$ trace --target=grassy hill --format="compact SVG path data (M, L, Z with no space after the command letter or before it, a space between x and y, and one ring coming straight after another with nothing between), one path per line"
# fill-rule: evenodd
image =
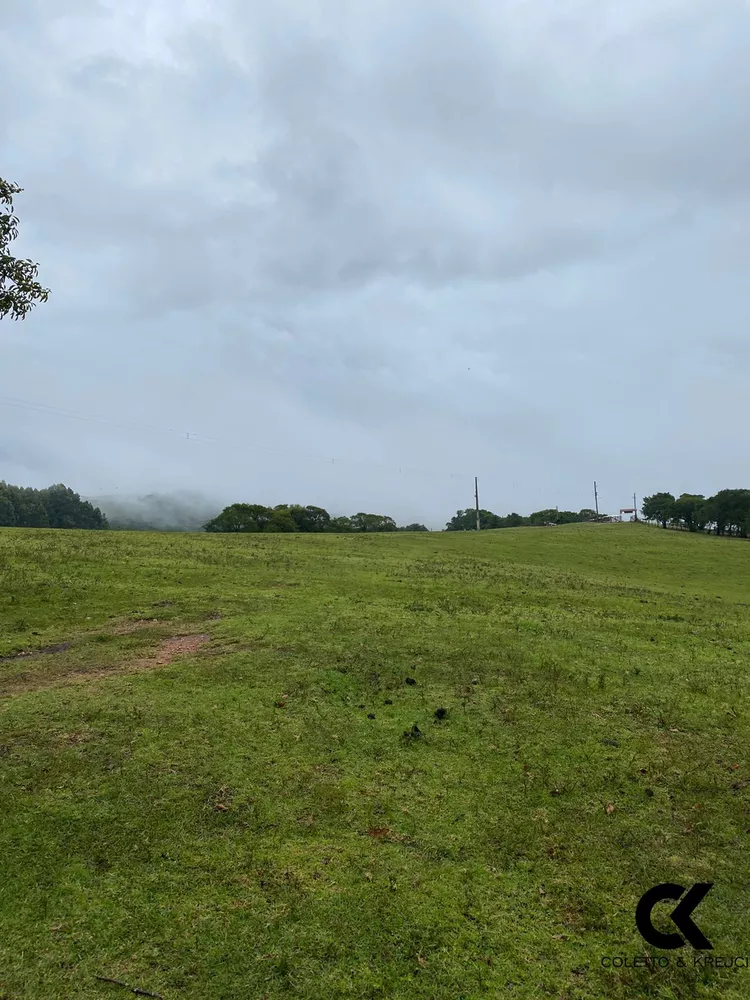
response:
M746 955L750 938L750 796L748 651L750 647L750 545L618 523L476 533L362 536L170 534L0 530L0 843L4 868L0 907L0 999L128 996L111 978L171 1000L326 998L469 1000L476 998L747 998L750 969L694 968L691 948L665 953L647 947L634 928L633 912L641 894L657 882L716 883L694 916L720 956ZM669 955L671 968L602 968L603 956Z

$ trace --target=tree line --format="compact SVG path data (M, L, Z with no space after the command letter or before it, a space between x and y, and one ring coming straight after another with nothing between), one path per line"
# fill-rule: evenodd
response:
M709 497L701 495L684 493L677 497L667 492L660 492L644 499L641 511L647 520L659 523L663 528L674 527L693 532L705 532L723 536L747 538L750 533L750 489L724 489Z
M202 522L188 502L153 495L141 498L141 506L118 502L111 498L103 503L105 513L62 484L39 490L14 486L0 481L0 527L50 527L131 530L191 531L202 530L212 533L301 533L425 532L429 530L423 523L412 523L400 527L389 515L361 512L348 516L334 516L319 505L281 504L272 507L258 504L238 503L227 506L215 517ZM480 529L560 524L598 520L595 510L565 511L549 508L524 516L514 513L502 517L487 510L480 510ZM476 512L473 507L458 512L446 525L445 531L476 530Z
M568 511L559 511L556 507L537 511L527 516L522 516L515 512L502 516L483 509L479 510L480 530L528 526L539 526L594 521L603 521L609 519L591 509L583 509L578 512ZM446 524L445 531L455 531L476 530L477 512L475 508L456 511L456 515Z
M0 527L103 529L108 528L107 520L100 510L63 484L54 485L40 490L15 486L0 480Z
M63 484L56 484L40 490L16 486L0 480L0 527L99 529L117 527L134 530L203 530L209 532L277 533L281 532L326 533L426 532L425 524L414 523L399 527L391 516L361 512L348 516L333 516L325 509L316 505L280 504L272 507L257 504L237 503L225 507L218 515L200 524L193 518L175 517L186 505L165 504L163 498L142 498L161 501L153 508L160 513L159 524L150 525L139 519L129 521L117 517L110 523L104 512ZM664 527L746 538L750 536L750 489L724 489L712 496L684 493L677 497L665 491L643 499L643 517ZM513 512L503 517L483 508L479 510L480 530L608 520L587 507L577 512L548 508L523 516ZM476 509L458 510L445 527L446 531L476 531Z
M237 503L229 506L203 526L206 532L277 533L281 532L334 533L414 531L428 531L424 525L415 523L400 528L391 516L360 512L350 516L333 517L323 508L313 505L282 504L271 507L255 504Z

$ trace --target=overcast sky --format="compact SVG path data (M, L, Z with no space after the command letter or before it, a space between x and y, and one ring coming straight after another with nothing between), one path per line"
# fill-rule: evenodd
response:
M218 502L316 503L338 514L369 510L440 527L459 508L473 505L473 475L479 476L481 505L497 512L592 506L592 480L599 480L601 508L612 511L656 490L704 492L750 484L747 438L750 397L750 6L742 0L463 0L3 0L0 39L0 175L25 187L15 201L22 231L13 252L35 259L51 296L24 322L0 324L0 479L39 487L62 480L84 495L199 489Z

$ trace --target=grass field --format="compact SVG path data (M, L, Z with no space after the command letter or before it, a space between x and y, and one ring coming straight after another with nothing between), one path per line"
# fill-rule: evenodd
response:
M657 955L633 927L636 900L656 882L716 883L694 916L720 956L750 955L750 684L750 545L626 524L393 536L241 536L0 530L0 779L1 787L0 996L5 1000L128 997L118 981L171 1000L268 1000L542 998L749 998L750 969L694 968L692 948L670 953L671 968L602 968L602 957Z

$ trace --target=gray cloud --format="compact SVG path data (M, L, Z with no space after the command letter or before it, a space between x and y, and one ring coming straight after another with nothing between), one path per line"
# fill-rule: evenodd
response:
M745 284L750 163L750 10L744 2L572 0L373 3L364 10L342 2L190 2L9 0L0 47L0 88L14 97L0 124L0 174L22 184L19 251L36 259L53 294L26 322L0 330L0 395L113 418L125 427L15 407L0 409L0 442L9 472L33 486L61 478L86 495L194 489L218 500L314 501L340 513L368 507L437 525L471 500L471 475L480 475L484 504L501 512L548 505L587 506L592 478L600 480L604 505L616 508L633 494L664 488L712 491L741 479L736 460L750 396Z

